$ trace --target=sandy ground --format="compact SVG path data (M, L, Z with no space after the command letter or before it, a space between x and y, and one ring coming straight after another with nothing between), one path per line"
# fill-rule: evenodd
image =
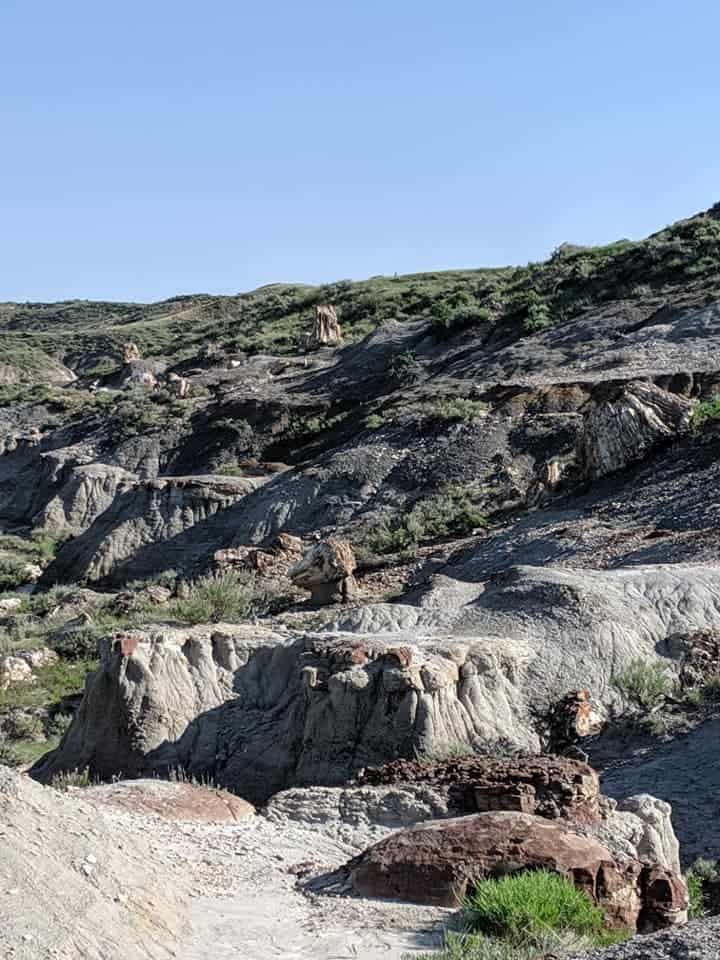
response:
M441 930L453 913L447 910L349 897L306 894L298 887L298 872L314 875L339 866L365 846L368 838L359 833L354 843L339 841L330 828L271 822L258 814L232 824L179 823L106 807L106 815L129 830L143 829L160 861L191 881L191 938L177 949L177 960L252 960L302 960L345 960L350 957L365 960L399 960L439 945Z

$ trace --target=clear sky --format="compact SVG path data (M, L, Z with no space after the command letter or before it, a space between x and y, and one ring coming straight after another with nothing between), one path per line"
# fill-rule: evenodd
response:
M157 299L188 292L235 292L273 281L321 281L442 268L518 263L544 258L560 242L596 243L643 235L720 200L720 5L714 0L603 0L595 3L576 0L264 0L0 0L0 300L50 300L66 298Z

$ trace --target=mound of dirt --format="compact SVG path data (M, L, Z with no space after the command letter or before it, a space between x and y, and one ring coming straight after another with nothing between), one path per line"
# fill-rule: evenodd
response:
M153 857L142 830L118 829L101 811L76 796L43 787L5 767L0 767L0 957L14 960L107 960L111 957L126 960L165 960L176 955L176 946L186 934L187 902L183 878L168 873L162 863Z

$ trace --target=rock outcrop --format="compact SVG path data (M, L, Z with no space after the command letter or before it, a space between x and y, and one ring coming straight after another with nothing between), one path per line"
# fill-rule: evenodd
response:
M357 595L357 585L353 575L356 568L356 562L352 547L345 541L335 538L329 538L310 547L303 557L289 569L288 575L297 587L310 590L312 603L319 605L347 602Z
M117 491L110 504L83 533L61 548L54 563L46 570L45 583L59 582L70 575L77 580L91 582L118 582L150 575L153 571L185 568L193 541L196 549L204 547L203 530L211 537L212 523L223 526L222 511L255 490L263 481L249 478L218 476L163 477L152 480L130 482L125 474L111 472L109 482L118 484Z
M36 767L39 775L86 766L101 777L182 767L200 775L209 775L254 802L297 783L339 784L363 767L459 746L465 749L540 752L547 716L568 689L590 688L608 708L616 701L612 677L638 656L673 668L667 637L714 618L720 577L717 567L675 567L576 573L525 568L483 586L446 580L421 605L381 604L335 612L324 633L274 633L261 627L185 630L140 634L129 656L117 651L111 637L104 642L100 666L88 684L81 710L59 749Z
M315 317L312 331L309 340L311 346L329 346L339 344L343 338L335 307L329 304L318 304L315 308Z
M101 960L108 957L121 957L125 960L170 960L176 953L179 940L186 934L188 888L184 880L171 872L151 850L151 840L138 830L122 832L96 807L78 797L44 788L0 765L0 811L2 896L0 900L0 955L4 958L70 960Z
M595 399L585 419L579 447L579 457L587 476L596 479L622 469L644 457L659 442L676 436L690 425L693 403L683 396L666 391L651 383L636 382L625 386L609 388L610 396Z
M141 360L141 356L140 351L136 343L132 342L127 342L123 344L123 363L126 364Z
M353 888L359 895L452 906L460 904L473 881L527 869L547 869L566 877L602 907L611 926L648 932L686 920L687 894L682 879L658 867L646 867L631 858L620 862L596 839L576 833L568 821L552 821L526 813L499 811L425 823L390 835L350 862L346 868Z
M553 819L561 817L587 823L597 823L600 818L600 789L597 775L591 767L579 761L557 757L538 756L504 760L473 756L466 756L443 761L427 762L403 760L393 761L379 768L362 770L356 779L363 785L426 784L447 797L448 808L457 814L503 810L534 814Z

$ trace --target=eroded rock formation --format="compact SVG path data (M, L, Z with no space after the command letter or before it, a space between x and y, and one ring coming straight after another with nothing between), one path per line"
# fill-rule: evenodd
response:
M310 337L310 344L314 346L327 346L339 344L342 339L341 329L334 306L329 304L318 304L315 308L315 316L313 328Z
M353 889L361 895L451 906L459 906L473 881L510 872L543 867L566 877L602 907L611 926L649 932L686 920L687 894L681 878L660 867L645 867L636 859L617 860L598 840L575 832L568 821L552 821L526 813L499 811L424 823L395 833L375 844L346 866Z
M354 598L357 591L356 581L353 575L356 568L356 562L352 547L345 541L335 538L329 538L310 547L303 557L289 569L288 575L296 586L310 590L312 602L319 605L344 602Z
M596 479L619 470L641 459L659 442L677 435L689 426L694 403L681 395L669 392L651 383L637 382L620 387L608 387L608 395L594 400L584 422L584 427L579 444L579 458L587 475Z

